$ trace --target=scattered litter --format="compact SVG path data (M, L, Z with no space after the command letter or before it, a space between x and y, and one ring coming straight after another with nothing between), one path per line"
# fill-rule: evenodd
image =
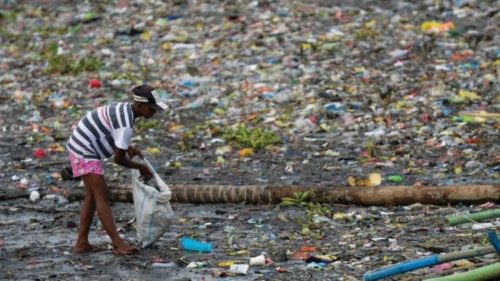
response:
M348 1L325 5L324 1L204 1L200 5L190 1L139 1L83 2L76 4L6 0L0 15L0 175L1 195L18 197L19 205L2 205L1 231L13 227L21 237L35 233L42 241L48 229L74 227L74 213L82 186L81 180L67 181L73 174L61 169L68 165L65 144L76 119L85 111L113 101L130 101L130 88L144 82L154 85L172 108L148 120L136 120L133 128L139 132L134 139L163 180L169 184L283 185L319 185L345 187L363 187L363 191L391 185L408 186L498 185L500 176L498 131L500 119L499 79L500 67L498 16L494 1L447 0L418 2ZM478 241L476 230L498 230L498 220L478 220L471 217L461 225L445 227L439 218L450 215L474 213L497 208L494 201L478 206L457 206L439 207L423 205L362 207L321 204L299 197L288 201L289 209L267 204L249 217L249 205L244 210L219 207L225 214L189 205L186 210L200 210L188 217L180 207L175 239L162 229L150 251L169 260L187 255L174 263L161 261L146 264L200 274L190 279L207 279L220 266L220 278L240 274L239 278L272 280L282 273L297 274L297 279L359 280L366 269L399 263L453 248L449 239ZM16 263L7 263L4 279L13 279L12 272L22 275L18 279L53 279L54 269L45 274L46 262L30 260L19 240L2 233L2 255ZM130 184L129 171L107 159L103 161L110 189ZM62 252L65 265L87 273L102 274L104 259L90 265L71 259L74 255L56 245L49 250ZM147 229L140 220L131 223L126 211L117 223L125 234L136 239L136 228ZM436 273L431 267L403 277L409 280ZM144 261L122 260L135 271L144 267ZM51 214L49 222L30 214L35 209ZM27 215L26 220L12 221L11 215ZM154 190L157 183L146 183ZM112 208L124 208L118 203ZM151 238L145 234L139 240Z

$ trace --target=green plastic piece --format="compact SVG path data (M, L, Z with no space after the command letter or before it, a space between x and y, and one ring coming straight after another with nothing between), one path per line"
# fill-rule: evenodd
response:
M499 280L500 276L500 263L495 263L490 265L482 267L462 273L459 273L447 276L435 278L427 279L424 281L474 281L495 280Z
M387 180L389 182L397 183L401 183L402 181L402 177L398 175L392 175L388 177Z
M495 218L500 217L500 208L493 210L487 211L455 216L450 216L446 217L447 224L452 226L455 225L468 222L476 222Z

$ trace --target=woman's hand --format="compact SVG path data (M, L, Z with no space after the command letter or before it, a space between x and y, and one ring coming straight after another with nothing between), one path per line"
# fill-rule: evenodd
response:
M130 145L128 149L127 148L127 153L130 159L134 159L132 158L137 155L142 159L144 159L143 155L141 151L135 147L131 145Z
M141 153L138 149L129 146L127 150L116 148L115 151L114 162L124 167L129 168L138 169L141 175L141 179L144 181L148 181L153 177L153 173L149 169L147 165L143 163L131 160L132 156L138 155L143 158ZM128 154L130 158L126 156Z
M141 175L140 179L141 179L146 182L150 180L153 176L152 172L150 171L147 165L144 164L143 163L139 169L139 171Z

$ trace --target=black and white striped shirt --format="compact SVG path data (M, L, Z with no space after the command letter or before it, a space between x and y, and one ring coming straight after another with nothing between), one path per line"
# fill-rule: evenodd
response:
M134 120L131 103L115 103L97 108L87 113L78 123L66 145L67 149L75 154L79 157L87 159L99 159L108 158L112 156L116 147L126 150L130 144L133 133L133 120Z

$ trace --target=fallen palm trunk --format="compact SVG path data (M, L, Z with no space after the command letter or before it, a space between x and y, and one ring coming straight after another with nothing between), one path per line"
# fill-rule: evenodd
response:
M315 191L310 200L314 202L366 205L406 205L416 203L439 205L462 203L482 203L488 201L500 201L500 186L494 185L448 186L393 186L371 187L319 187L297 186L267 186L263 185L241 186L195 185L186 185L174 184L169 186L172 192L172 202L206 203L239 203L243 202L256 204L261 203L279 203L283 197L292 197L295 191L303 192L309 190ZM132 202L132 191L130 187L122 188L111 188L111 201ZM83 190L70 192L69 200L77 200L83 198Z
M450 216L446 217L447 224L452 226L455 225L468 222L477 222L481 221L495 218L500 217L500 207L499 209L487 211L479 212L469 214Z
M500 263L493 264L476 269L468 271L468 272L454 274L448 276L429 279L426 279L426 281L471 281L494 280L499 280L500 276Z

